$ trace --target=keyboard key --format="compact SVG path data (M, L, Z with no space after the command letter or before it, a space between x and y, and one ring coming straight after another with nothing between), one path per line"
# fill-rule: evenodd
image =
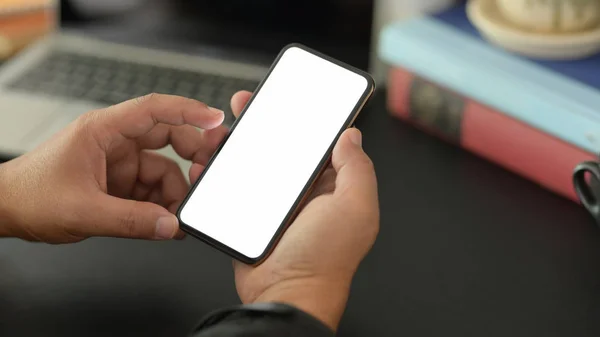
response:
M183 80L185 81L182 81L178 82L176 86L178 90L193 90L195 86L194 83L187 81Z

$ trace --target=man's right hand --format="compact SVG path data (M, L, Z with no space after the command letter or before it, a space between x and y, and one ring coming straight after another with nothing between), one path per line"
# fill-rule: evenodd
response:
M333 151L332 165L323 175L316 185L311 198L288 229L270 256L261 264L255 267L234 262L237 290L243 303L278 302L292 305L316 317L335 331L345 308L352 279L359 265L374 243L379 229L379 208L376 176L372 162L362 149L361 134L357 129L348 129L340 138ZM250 97L249 92L239 92L232 99L232 110L237 117ZM201 167L191 169L190 178L194 182L200 174Z

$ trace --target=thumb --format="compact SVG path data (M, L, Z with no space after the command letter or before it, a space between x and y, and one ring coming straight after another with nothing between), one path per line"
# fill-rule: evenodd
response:
M88 234L92 236L99 236L156 240L165 240L173 238L177 235L179 227L177 218L166 209L158 205L152 203L123 199L106 195L103 195L97 204L101 207L95 212L96 216L93 227L88 229Z
M343 133L339 139L333 151L332 158L332 165L337 173L335 195L359 199L359 202L367 202L371 200L377 200L377 183L376 176L373 164L371 160L362 148L362 134L357 128L350 128Z

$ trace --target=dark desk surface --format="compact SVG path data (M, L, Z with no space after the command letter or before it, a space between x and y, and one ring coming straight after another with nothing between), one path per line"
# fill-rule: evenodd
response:
M600 236L583 209L485 161L421 133L387 116L381 94L358 123L365 135L365 146L375 162L380 184L382 220L378 242L356 276L349 304L339 336L512 336L600 336ZM111 239L96 239L69 246L52 246L9 240L0 241L0 336L184 336L200 317L211 310L237 302L229 259L193 239L178 242L156 243Z

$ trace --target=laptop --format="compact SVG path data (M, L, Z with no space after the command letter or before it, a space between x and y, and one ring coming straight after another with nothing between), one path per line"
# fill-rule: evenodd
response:
M101 108L153 92L191 97L226 111L225 125L233 122L229 104L232 94L239 90L254 90L281 48L291 42L300 42L364 70L368 70L372 36L374 0L297 0L291 1L261 0L55 0L53 7L57 22L55 31L17 55L0 68L0 156L17 156L31 150L85 112ZM159 151L179 162L185 173L191 164L180 159L169 147Z

